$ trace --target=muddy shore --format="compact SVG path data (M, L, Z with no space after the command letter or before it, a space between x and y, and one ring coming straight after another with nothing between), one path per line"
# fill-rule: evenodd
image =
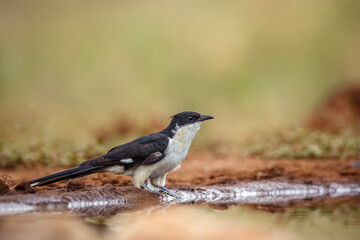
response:
M108 217L117 212L131 211L140 208L147 208L161 203L166 204L175 202L178 204L207 203L216 208L220 208L235 204L246 204L252 207L274 211L281 211L281 206L285 208L301 204L305 201L309 204L325 201L354 201L354 197L359 201L360 168L352 167L357 160L313 159L291 160L275 160L241 157L235 154L223 155L216 155L210 152L192 152L184 162L180 170L169 173L166 186L184 195L181 201L168 200L163 194L161 197L143 190L134 188L129 177L108 173L92 175L64 183L57 183L33 189L25 185L15 186L21 182L63 170L64 168L49 169L40 165L29 168L21 167L0 170L2 185L0 203L5 203L10 213L14 207L15 214L21 204L29 208L36 206L37 211L43 207L47 212L50 204L53 211L61 211L70 207L76 210L77 214ZM98 206L107 204L106 208L97 207L97 212L87 212L94 204ZM251 195L256 193L256 200L251 200ZM351 197L343 196L344 192L349 193ZM268 198L273 195L277 195L277 198ZM276 209L271 207L276 202ZM355 188L355 194L351 193Z

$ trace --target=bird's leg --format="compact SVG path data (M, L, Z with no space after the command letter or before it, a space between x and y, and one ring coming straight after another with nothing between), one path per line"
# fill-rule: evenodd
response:
M167 194L176 198L180 198L182 197L176 194L170 190L164 187L165 186L166 176L168 174L164 174L164 175L159 176L155 178L149 179L148 180L152 186L162 191Z
M160 195L160 192L155 190L149 189L147 185L146 186L145 181L142 185L142 186L144 189L145 190L155 194Z

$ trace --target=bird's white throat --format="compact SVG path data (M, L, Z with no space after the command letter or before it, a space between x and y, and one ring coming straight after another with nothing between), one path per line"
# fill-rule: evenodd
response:
M202 122L196 122L196 123L184 125L185 126L180 126L176 125L175 129L173 131L174 135L171 140L175 140L180 141L185 143L186 142L190 141L191 144L191 142L195 136L197 132L200 128Z
M182 161L185 157L195 136L197 132L200 128L201 122L197 122L193 124L188 124L184 126L176 126L174 130L173 131L174 135L170 140L169 145L167 150L169 150L173 153L176 153L182 157L180 157Z

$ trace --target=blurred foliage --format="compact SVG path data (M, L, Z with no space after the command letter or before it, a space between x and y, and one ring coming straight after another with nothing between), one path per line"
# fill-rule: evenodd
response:
M138 132L131 131L132 136L158 130L165 126L167 118L175 113L186 110L192 110L215 116L215 120L206 124L206 131L200 131L194 144L198 146L231 145L253 134L253 130L274 129L302 122L312 108L326 96L329 90L343 83L360 76L360 2L353 0L289 1L281 0L261 1L158 1L154 2L144 1L23 1L1 0L0 5L0 140L3 154L14 156L6 159L15 159L29 149L33 142L47 142L51 138L58 144L57 150L73 152L85 145L95 146L99 142L117 138L117 145L130 137L121 133L125 129L113 123L118 119L139 120L134 127L142 127ZM153 118L160 119L159 124L151 124Z
M292 129L282 130L269 134L263 134L248 140L242 144L242 153L249 155L253 155L268 158L287 158L291 159L296 158L336 158L340 159L351 158L356 158L360 157L360 136L350 130L336 135L330 133L309 131L302 128L294 128Z
M13 146L4 148L0 146L0 167L13 167L19 164L25 166L30 166L36 164L45 164L50 167L63 166L75 166L84 161L104 153L108 149L103 146L105 145L91 144L80 147L72 142L57 139L44 142L40 142L32 143L25 147Z
M354 134L350 131L337 135L329 133L317 132L310 132L302 128L294 128L286 130L279 130L274 132L268 133L257 134L256 137L248 138L244 141L240 142L234 150L244 155L256 156L273 159L285 158L289 159L306 158L333 158L337 159L356 158L360 158L360 138L358 134ZM104 153L111 148L122 143L136 138L136 134L130 134L120 137L112 137L103 142L102 138L87 144L81 144L64 139L49 139L46 141L41 141L33 142L27 145L14 145L5 147L0 145L0 167L11 167L17 164L28 165L43 163L52 166L62 165L73 166L77 165L81 162ZM229 149L222 145L216 144L216 146L204 144L203 146L196 145L193 149L206 148L214 151L222 155L227 153Z

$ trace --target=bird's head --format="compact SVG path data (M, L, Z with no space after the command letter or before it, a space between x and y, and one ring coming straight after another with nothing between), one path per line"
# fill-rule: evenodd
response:
M206 120L213 119L213 117L208 115L202 115L196 112L189 111L185 111L174 115L171 117L171 124L175 126L181 127L187 125L195 124L197 123L201 123Z
M171 121L167 129L171 130L172 135L180 131L183 134L189 134L194 137L196 133L199 129L202 122L206 120L213 119L213 117L208 115L202 115L196 112L186 111L187 112L183 112L176 114L171 117Z

